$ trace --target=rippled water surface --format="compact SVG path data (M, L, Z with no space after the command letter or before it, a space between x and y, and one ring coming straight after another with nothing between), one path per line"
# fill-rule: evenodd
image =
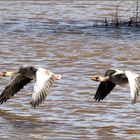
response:
M120 87L116 87L108 97L101 102L94 102L93 98L98 85L99 84L90 80L91 75L99 74L103 75L108 68L115 67L122 69L130 69L140 74L140 42L139 38L140 32L140 28L119 28L115 29L111 28L97 28L92 26L93 24L92 20L98 16L105 14L104 7L109 4L113 6L113 2L107 1L59 1L55 0L49 1L35 1L0 1L0 71L7 70L12 70L17 68L22 65L35 65L44 67L56 73L62 74L62 80L56 81L51 90L50 94L44 102L40 106L35 109L31 108L30 104L31 94L33 87L33 83L29 84L11 99L0 106L0 139L13 140L21 139L22 140L32 140L30 139L38 140L42 139L55 140L91 140L95 139L104 140L106 139L111 140L138 140L140 137L140 102L133 106L129 103L131 102L129 89ZM0 91L2 91L9 80L9 78L0 78ZM124 3L126 4L120 8L126 8L130 4Z

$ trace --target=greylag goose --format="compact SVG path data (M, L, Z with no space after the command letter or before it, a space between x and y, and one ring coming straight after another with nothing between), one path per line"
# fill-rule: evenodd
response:
M90 79L92 80L100 82L100 83L97 90L95 95L94 97L95 101L99 101L104 99L113 89L116 85L123 86L121 87L125 87L129 86L130 87L131 99L131 103L134 104L135 104L138 99L138 97L140 90L140 75L137 74L137 73L130 71L126 71L115 69L108 69L105 74L104 76L94 76Z
M32 80L36 80L35 81L34 87L31 100L31 104L34 108L40 104L45 98L48 95L49 91L50 88L55 80L57 80L61 79L61 75L55 74L43 68L37 68L33 66L22 66L17 70L13 72L2 72L1 71L0 76L12 76L12 78L8 85L6 86L4 90L0 96L0 103L1 105L4 101L5 102L13 96L26 85L32 81Z

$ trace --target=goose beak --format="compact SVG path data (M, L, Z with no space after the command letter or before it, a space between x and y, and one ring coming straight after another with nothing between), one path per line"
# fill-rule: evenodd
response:
M96 81L100 80L99 79L99 77L95 76L91 77L91 80Z
M6 76L6 74L5 76L6 72L0 72L0 76L4 76L2 77Z
M10 77L16 75L16 72L0 72L0 76L6 77Z

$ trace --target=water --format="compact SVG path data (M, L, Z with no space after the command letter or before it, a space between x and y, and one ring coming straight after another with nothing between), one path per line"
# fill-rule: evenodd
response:
M59 140L90 140L97 139L102 140L106 139L111 140L135 140L139 139L140 133L140 120L139 118L140 106L139 102L133 106L129 103L131 102L129 89L127 89L120 87L116 87L108 97L103 102L94 102L93 98L99 84L90 80L92 75L99 74L103 75L108 68L112 67L116 67L121 69L132 70L139 73L140 65L140 51L139 28L123 28L119 29L107 28L93 28L93 19L98 17L99 15L106 14L103 7L117 2L103 1L53 1L0 1L0 47L1 45L0 56L1 62L0 67L0 71L9 70L13 70L22 65L35 65L44 67L54 72L62 75L62 80L55 82L47 99L38 107L34 110L29 104L34 83L29 84L11 99L0 106L0 138L8 140L26 139L29 140L33 139L36 140L45 139L52 140L56 139ZM1 83L0 90L2 92L5 86L10 79L8 78L0 78ZM126 8L127 3L121 8Z

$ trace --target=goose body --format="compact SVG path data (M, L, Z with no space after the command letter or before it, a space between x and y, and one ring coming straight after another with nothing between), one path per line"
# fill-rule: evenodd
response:
M26 85L32 81L33 80L35 80L35 82L32 95L31 101L31 105L34 107L38 106L45 98L49 93L49 90L52 85L53 84L55 80L57 80L61 79L61 75L55 74L46 69L42 68L37 68L33 66L25 66L21 67L17 70L13 72L2 72L1 71L0 76L11 76L12 78L11 80L5 88L0 96L0 101L1 105L4 101L5 102L13 96L19 91Z
M140 90L140 75L137 74L137 73L130 71L125 71L117 69L108 69L105 74L104 76L94 76L90 79L92 80L100 82L100 83L97 90L95 95L94 97L95 101L99 101L104 99L113 89L116 85L118 85L124 87L130 87L131 99L131 103L134 104L135 104L138 99L138 97Z

